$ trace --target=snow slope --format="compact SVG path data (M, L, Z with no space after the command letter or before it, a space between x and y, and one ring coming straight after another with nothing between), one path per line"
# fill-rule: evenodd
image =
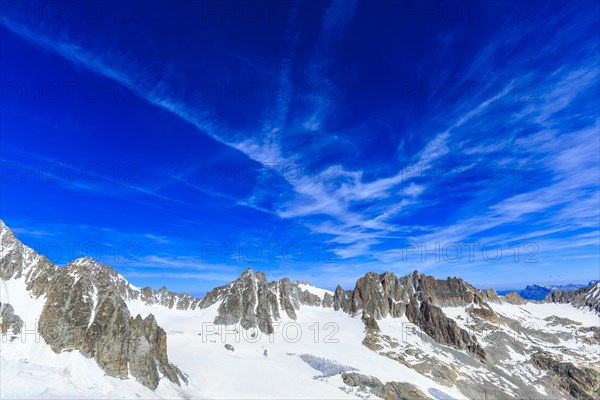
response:
M396 361L382 356L362 345L366 329L361 319L330 308L303 306L297 311L298 319L294 321L286 317L276 323L274 335L266 335L257 329L245 330L238 326L219 326L213 324L219 303L206 309L176 310L158 304L150 305L140 300L127 299L127 305L132 314L144 317L152 313L168 334L168 358L188 376L189 383L180 388L163 379L157 390L153 392L133 379L122 380L107 376L94 362L75 351L55 354L40 336L26 332L34 330L46 298L34 298L26 289L23 279L1 280L0 301L10 303L25 323L25 335L4 336L0 348L2 371L0 378L0 398L30 398L34 397L57 398L231 398L375 398L371 395L346 386L341 380L340 371L353 371L377 377L384 382L392 381L409 382L433 398L467 398L455 387L447 387ZM462 372L494 379L483 367L466 363L457 350L443 351L405 318L388 318L378 321L382 332L400 343L400 349L416 349L433 356L443 365L459 367ZM569 319L585 326L599 326L598 314L577 309L567 304L526 304L490 303L495 312L526 324L533 324L549 332L565 330L564 326L552 324L552 316ZM468 327L467 310L462 307L445 307L443 312L464 327ZM303 284L303 288L321 296L327 291ZM561 343L576 351L584 351L580 343ZM510 382L499 380L496 384L511 392ZM518 364L523 356L516 353L510 357ZM533 374L532 379L538 378L534 372L523 369L522 374ZM592 354L593 358L600 361L600 354ZM544 389L539 385L538 392L545 395ZM233 346L233 351L226 349L225 344ZM406 358L410 363L411 357L407 352Z
M159 305L149 305L140 300L127 300L127 305L132 314L144 317L152 313L168 334L168 358L188 376L189 383L180 388L163 379L154 393L133 379L121 380L107 376L94 362L75 351L55 354L39 335L29 334L4 337L0 347L2 370L0 377L1 398L105 398L253 398L368 398L373 396L344 385L339 373L348 369L377 377L384 382L393 381L409 382L433 398L466 398L456 387L446 387L402 364L368 349L361 343L366 332L361 319L330 308L301 306L296 322L286 317L276 323L274 335L267 335L257 330L245 330L238 326L217 326L212 323L217 312L218 303L206 309L178 310ZM599 326L598 314L577 309L567 304L524 304L490 303L496 313L524 323L535 324L548 332L564 330L562 326L552 324L552 316L569 319L585 326ZM404 349L417 348L427 354L435 355L437 361L449 366L459 365L463 372L490 377L484 368L461 363L464 357L457 357L457 351L442 351L404 318L388 318L378 321L382 333L395 339ZM0 302L10 303L25 323L25 332L32 330L42 309L45 299L31 297L20 278L1 281ZM445 307L443 312L465 327L469 327L466 309L461 307ZM583 351L579 343L562 343L575 350ZM497 381L498 386L506 386L507 393L511 390L509 382ZM323 295L326 291L306 286L315 294ZM517 364L522 356L516 353L512 357ZM226 349L225 344L233 345L233 351ZM537 390L544 395L544 389L540 386ZM600 361L600 354L594 354L594 358Z
M93 360L85 357L77 351L55 354L37 331L37 322L45 302L45 297L34 298L25 288L24 279L12 279L8 280L0 280L0 302L11 304L24 323L22 333L2 335L0 343L0 399L15 398L98 398L99 396L107 398L134 398L140 396L144 398L181 397L180 392L176 386L162 382L155 393L134 380L122 380L108 376L104 372Z
M432 388L455 398L465 398L459 391L442 386L399 363L379 355L361 345L364 335L364 325L360 318L353 318L342 312L328 308L304 306L297 312L298 320L282 319L272 335L267 335L257 330L245 330L238 326L216 326L212 324L218 305L202 310L173 311L160 306L149 306L139 301L129 301L128 306L132 313L139 313L144 316L150 313L154 314L159 324L167 329L169 359L189 376L189 388L194 394L214 398L356 398L356 393L347 393L339 374L335 376L326 376L302 360L300 356L309 355L317 357L324 363L328 360L339 366L347 366L364 374L376 376L383 381L403 381L412 383L426 393ZM225 343L234 346L234 351L225 350ZM402 320L394 320L401 327Z
M463 307L443 307L443 313L476 338L490 358L482 363L466 351L436 343L405 317L378 319L379 332L368 331L359 313L356 317L330 307L299 305L293 321L285 311L274 323L274 333L269 335L257 329L246 330L237 324L226 326L213 324L223 298L204 310L198 307L200 300L175 296L165 290L150 293L151 301L140 296L140 291L115 272L112 284L125 289L121 292L130 314L145 317L152 313L167 335L168 359L187 376L189 383L179 386L164 378L154 392L132 378L123 380L108 376L94 361L75 351L54 352L36 330L46 299L43 295L35 298L27 288L26 280L45 272L39 265L39 255L9 236L6 227L0 223L1 259L21 262L22 274L0 280L0 303L12 305L15 314L24 322L21 333L10 332L0 335L0 398L226 398L231 399L298 398L309 399L374 398L373 394L343 383L341 372L352 371L376 377L383 382L407 382L434 399L464 399L468 390L489 384L506 394L519 397L523 386L517 386L510 375L519 375L532 395L556 396L551 382L544 381L547 373L532 365L531 355L542 350L581 367L600 363L600 354L596 333L600 323L600 316L587 308L580 309L564 303L528 303L517 305L493 299L487 304L468 304ZM334 293L300 282L299 288L323 298ZM95 285L87 295L95 306L98 302L98 289ZM179 310L172 304L183 299L194 306ZM600 285L596 285L589 296L600 296ZM81 266L88 267L91 260L80 260ZM2 263L8 273L12 263ZM443 333L455 332L442 326ZM277 308L284 309L277 296ZM445 374L456 376L448 380Z
M4 335L0 348L0 398L7 398L190 398L357 398L357 394L344 385L339 374L343 370L354 370L378 377L384 381L409 381L426 392L432 388L457 398L465 398L457 391L441 386L403 365L378 355L364 347L361 342L364 337L364 325L361 320L329 308L303 306L298 312L298 319L294 321L287 318L280 320L273 335L267 335L257 330L245 330L237 326L217 326L213 324L218 304L203 310L175 310L159 305L149 305L139 300L128 300L127 305L133 315L141 314L142 318L152 313L168 335L168 353L170 361L176 365L188 376L189 384L180 388L163 379L157 390L153 392L133 379L123 380L107 376L92 359L87 358L77 351L54 353L39 334L34 331L45 301L45 297L34 298L26 289L23 279L1 280L0 301L11 304L25 323L22 334ZM338 374L332 377L326 373L333 368ZM227 350L224 344L232 344L234 351ZM326 292L310 288L318 294Z

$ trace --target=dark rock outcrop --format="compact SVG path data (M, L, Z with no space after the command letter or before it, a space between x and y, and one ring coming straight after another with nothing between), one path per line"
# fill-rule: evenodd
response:
M495 289L491 288L486 290L481 290L479 294L480 294L482 299L487 302L491 302L498 303L501 301L500 297L497 293Z
M437 342L443 344L462 350L467 350L475 355L481 360L485 360L485 352L476 339L465 330L460 328L455 321L447 317L440 308L432 304L428 301L424 301L419 305L415 298L412 298L407 308L407 318Z
M510 292L508 293L502 297L504 301L505 301L510 304L519 305L525 304L526 300L521 297L517 292Z
M14 334L19 334L21 331L23 326L23 322L19 316L14 314L14 308L10 304L4 303L0 303L0 331L3 335L7 334L9 330Z
M332 295L329 293L325 293L322 302L322 306L325 308L332 308L334 304L334 300L333 295Z
M362 391L367 391L385 400L424 400L429 399L424 393L409 383L403 382L388 382L384 384L377 378L372 376L362 374L355 372L344 372L341 376L344 383L349 386L353 387L357 387Z
M172 382L180 384L179 378L186 382L187 380L180 370L168 361L167 350L166 333L162 328L158 326L154 316L151 314L144 319L138 314L135 319L130 320L130 334L128 346L128 354L129 368L131 375L135 377L143 384L152 389L157 387L161 374Z
M389 382L384 385L373 390L373 394L385 400L428 400L429 398L420 390L408 383L404 382Z
M143 320L139 315L133 319L115 283L119 275L108 266L97 263L91 259L79 259L56 271L48 290L46 302L39 321L39 332L55 352L78 350L87 357L93 358L108 375L126 379L130 374L152 390L157 387L161 374L178 385L184 376L176 367L168 362L166 348L166 332L157 325L154 316L150 315Z
M600 373L598 369L582 367L578 367L569 362L561 362L557 360L548 352L539 352L532 355L531 360L534 365L541 369L549 372L548 379L562 390L566 392L577 399L590 400L598 399L600 394Z
M345 291L339 285L335 290L333 302L334 309L341 309L351 315L361 314L366 327L367 336L372 338L366 341L372 345L373 331L378 329L376 321L389 316L396 318L406 315L409 320L438 342L462 350L466 350L474 354L481 360L485 359L485 352L476 339L444 314L440 307L455 306L481 305L491 312L483 298L493 298L493 294L488 291L482 292L460 279L454 278L439 280L416 272L400 278L391 273L378 274L371 271L357 281L355 289L351 291Z
M354 290L345 291L339 285L336 289L333 302L335 309L341 309L352 315L362 312L378 319L388 316L399 317L404 314L406 305L415 297L419 302L426 301L439 307L458 306L485 303L484 297L489 298L491 294L487 291L483 292L458 278L449 278L445 280L438 280L431 276L427 276L416 271L409 275L399 278L394 274L389 272L382 274L370 272L363 277L358 279Z
M354 372L344 372L341 376L343 381L346 385L354 387L369 388L374 388L379 387L383 385L381 381L378 378Z
M46 292L50 280L57 268L53 263L49 261L46 257L39 254L19 241L8 227L0 219L0 248L2 249L0 261L0 279L5 280L22 278L25 281L27 290L31 292L35 297L38 297Z
M325 300L314 294L300 287L301 283L293 282L286 278L268 283L265 274L248 269L237 279L225 286L218 287L209 292L199 304L199 308L207 308L220 302L214 322L215 324L230 325L238 323L245 329L249 329L257 327L264 333L270 334L274 333L273 322L279 320L284 313L292 320L297 320L296 310L302 305L315 306L321 306Z
M188 309L199 303L199 299L186 295L177 295L164 289L157 291L147 288L140 290L131 285L114 270L89 258L78 259L59 269L46 258L20 242L9 228L0 219L0 280L21 279L25 282L27 291L35 297L45 295L46 299L37 328L42 337L55 352L78 350L87 357L93 358L107 374L124 379L132 376L151 389L157 388L161 375L177 384L186 379L182 373L168 361L166 347L166 332L157 324L153 314L145 318L131 316L124 300L139 299L148 304L161 304L169 308ZM23 324L11 305L2 303L0 311L2 322L1 329L5 333L9 328L17 334Z

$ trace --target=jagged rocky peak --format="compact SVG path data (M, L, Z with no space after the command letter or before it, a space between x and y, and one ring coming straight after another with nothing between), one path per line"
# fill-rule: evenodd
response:
M155 389L163 376L177 384L186 377L167 360L166 333L157 323L153 315L144 318L131 316L124 300L140 292L109 266L87 257L74 260L62 268L58 268L46 258L20 242L4 222L0 220L0 276L1 280L22 279L26 282L26 290L38 297L45 294L45 302L39 318L38 331L46 343L56 352L79 350L84 355L95 360L108 375L126 379L132 376L149 388ZM18 315L21 310L15 310L11 304L0 304L1 329L17 331L22 323Z
M46 292L48 284L56 268L56 266L44 256L39 254L18 240L12 231L8 228L4 222L0 219L0 279L4 280L15 279L24 279L27 286L27 290L31 291L34 296L38 297Z
M158 305L172 309L185 310L195 310L199 305L202 300L186 293L182 293L180 294L170 291L164 286L158 290L154 290L148 286L141 289L138 289L131 293L129 298L138 299L149 305Z
M264 273L254 271L249 267L235 280L227 285L215 288L205 296L200 304L200 308L207 308L218 303L217 315L214 321L217 324L229 325L239 323L244 330L257 327L264 333L273 333L273 322L279 320L284 313L289 318L294 320L298 317L295 310L299 310L301 305L320 306L327 305L328 301L311 292L300 287L306 283L297 281L293 283L287 278L276 281L268 282Z
M140 289L132 285L123 277L114 270L110 266L100 263L93 259L88 257L84 257L71 261L66 267L74 274L89 274L101 276L106 276L116 287L118 291L125 300L131 299L135 300L139 299L146 304L151 305L158 305L173 309L173 308L181 310L196 309L201 300L186 293L180 294L170 291L164 286L157 290L147 287Z
M70 262L62 268L68 271L73 275L78 275L80 276L84 275L93 277L94 276L104 276L104 275L114 281L119 280L125 280L113 269L107 265L99 262L90 257L81 257Z
M379 274L371 272L358 279L354 290L344 290L338 285L333 298L333 306L336 310L340 309L352 315L361 315L366 327L367 336L373 336L379 329L376 321L389 316L396 318L406 315L409 321L415 324L436 341L461 350L467 350L483 360L485 356L485 352L474 336L458 326L455 321L445 315L440 307L477 305L493 315L493 312L483 298L492 296L489 292L483 293L460 278L449 278L445 280L438 280L415 271L401 278L390 272Z
M113 286L123 299L135 298L140 290L129 282L115 270L109 266L89 257L82 257L72 261L62 268L67 271L71 275L75 277L86 277L89 279L102 281Z
M522 298L520 294L517 292L510 292L503 296L503 300L510 304L519 305L525 304L526 300Z
M92 258L87 256L86 256L74 260L70 262L70 264L75 266L90 267L102 267L102 264L101 264Z
M354 289L345 291L339 286L336 288L333 300L333 306L336 310L341 309L350 314L355 315L362 311L364 315L378 320L389 315L396 318L402 316L405 310L404 306L416 292L413 286L404 284L392 273L378 274L374 272L369 272L365 276L358 279Z
M491 288L490 289L484 290L480 290L479 294L484 301L489 302L501 302L500 296L497 293L495 289Z
M481 291L459 278L451 277L444 280L439 280L416 271L399 279L394 273L388 272L381 274L370 272L358 279L355 288L351 290L343 290L339 285L336 289L333 301L334 309L341 309L355 316L359 312L363 312L376 319L380 319L390 315L395 318L403 315L406 306L414 296L419 302L427 301L433 305L441 307L454 306L464 306L472 304L484 304L487 299L497 301L498 297L495 292Z
M108 375L126 379L130 374L146 386L152 389L157 388L161 375L178 384L184 375L167 360L165 331L158 326L153 315L144 318L131 316L124 299L124 293L131 289L128 282L110 267L89 258L81 258L73 261L56 271L50 284L46 301L39 322L39 332L55 352L78 350L86 356L95 359L99 366L106 371Z

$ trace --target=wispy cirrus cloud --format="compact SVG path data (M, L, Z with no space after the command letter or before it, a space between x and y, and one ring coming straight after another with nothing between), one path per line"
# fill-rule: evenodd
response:
M500 28L479 51L465 61L457 78L449 65L438 67L442 86L455 78L459 86L472 81L481 85L492 81L492 89L502 95L470 96L460 101L442 101L423 115L408 116L412 123L400 126L374 105L369 121L356 123L356 144L350 134L342 138L330 128L332 116L344 115L345 103L331 100L343 83L336 79L342 69L361 76L354 66L337 64L340 48L346 50L345 36L359 16L358 2L333 1L324 13L318 29L306 36L292 11L274 67L257 66L250 57L229 52L254 70L267 70L280 86L290 86L302 78L325 90L317 97L304 96L296 104L281 92L273 105L256 114L259 127L236 132L225 117L217 117L209 108L176 94L168 78L139 64L132 53L125 58L117 51L87 47L84 40L45 34L4 17L2 24L15 34L90 71L119 83L152 105L193 126L200 133L260 165L309 165L317 154L330 154L343 145L352 151L330 158L318 177L307 174L292 177L280 173L276 180L253 182L249 191L220 191L191 179L196 170L163 173L147 186L124 185L121 189L187 206L191 203L164 193L175 184L223 201L223 205L248 208L295 224L323 242L337 244L339 258L352 263L354 270L396 264L401 246L408 242L440 242L482 240L509 243L530 238L555 248L585 247L593 257L592 240L597 231L598 169L598 122L596 106L598 87L597 39L578 34L571 24L563 25L570 13L547 20L547 27L520 25ZM376 120L391 135L401 136L401 150L391 160L375 153L368 161L358 155ZM448 179L465 162L481 165L492 164L490 171L505 170L505 174L498 177L480 176ZM197 259L154 255L144 260L149 265L194 269ZM515 165L532 165L535 180L514 179ZM169 237L150 233L145 238L158 244L169 244ZM537 38L541 29L556 38L543 44ZM387 104L394 114L402 112L403 104ZM359 106L367 108L378 100L366 97ZM587 28L595 23L584 18L578 23ZM568 56L560 56L576 44L580 47ZM80 190L106 190L98 185ZM438 179L440 165L446 176ZM573 237L573 246L568 245L567 237Z

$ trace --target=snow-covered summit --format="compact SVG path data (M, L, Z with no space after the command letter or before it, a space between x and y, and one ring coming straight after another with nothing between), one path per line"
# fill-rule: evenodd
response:
M92 258L88 256L83 256L85 257L78 258L70 262L70 264L78 266L91 267L100 267L101 265L99 262Z
M166 350L166 334L151 315L143 319L133 317L126 306L125 299L140 293L112 268L87 257L76 259L60 269L46 258L20 242L6 225L2 222L0 236L1 253L0 260L0 277L2 281L1 300L5 303L2 307L2 321L14 325L21 312L25 316L28 331L34 330L54 352L79 351L83 356L93 359L108 375L123 378L134 377L145 386L154 390L163 376L177 385L184 378L180 371L168 361Z

